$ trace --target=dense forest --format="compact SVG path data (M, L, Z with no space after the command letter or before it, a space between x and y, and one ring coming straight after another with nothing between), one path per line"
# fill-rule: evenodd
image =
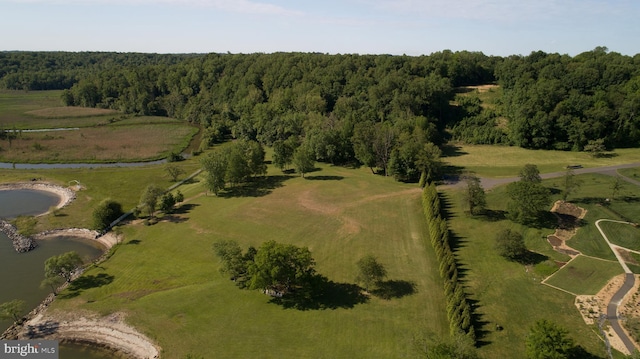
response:
M424 169L425 157L433 156L433 144L441 144L450 139L467 143L512 145L540 149L582 150L593 141L610 148L640 146L640 54L632 57L597 48L575 56L534 52L527 56L494 57L475 52L440 52L425 56L361 55L332 55L311 53L237 54L195 54L173 55L122 53L0 52L0 86L9 89L29 90L60 89L66 105L111 108L127 113L168 116L199 124L205 129L203 148L230 137L256 141L271 146L286 141L311 148L317 160L340 164L356 161L402 180L416 180ZM503 91L497 106L488 108L473 93L461 94L461 86L498 83Z

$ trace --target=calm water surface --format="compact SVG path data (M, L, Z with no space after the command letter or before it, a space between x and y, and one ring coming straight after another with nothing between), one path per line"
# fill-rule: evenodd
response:
M38 242L38 246L35 250L25 253L17 253L8 237L0 232L0 303L16 299L20 299L26 301L28 310L35 307L48 295L49 290L40 288L40 283L44 278L44 263L49 257L71 251L76 251L83 259L90 261L100 256L103 250L96 242L75 237L62 236ZM10 191L0 191L0 217L11 218L20 215L33 215L45 212L59 201L58 197L47 192L30 190L12 190ZM113 358L113 355L106 351L74 345L61 345L60 359L100 359ZM11 326L11 321L0 321L0 332Z

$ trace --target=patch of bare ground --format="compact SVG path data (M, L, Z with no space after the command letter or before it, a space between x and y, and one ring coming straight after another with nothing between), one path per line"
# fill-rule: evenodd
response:
M492 89L498 88L500 86L496 84L484 84L486 85L467 86L464 87L464 88L476 90L481 93L484 92L486 92Z
M580 252L572 248L565 243L574 236L579 226L581 221L587 213L587 210L565 201L556 201L551 210L558 219L558 227L555 232L547 237L548 242L552 245L553 249L559 252L574 257L581 253Z

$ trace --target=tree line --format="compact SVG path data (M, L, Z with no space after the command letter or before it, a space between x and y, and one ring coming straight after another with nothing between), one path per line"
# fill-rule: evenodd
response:
M597 145L608 148L640 146L640 56L625 56L600 47L575 56L534 52L527 56L495 57L476 52L439 52L426 56L410 56L300 53L210 54L163 55L159 54L0 52L0 87L11 89L63 89L62 98L65 105L110 108L127 113L175 117L204 127L202 149L231 138L256 141L265 146L306 143L305 147L319 161L335 164L361 163L403 181L417 181L424 171L425 144L439 145L450 138L470 143L503 144L532 148L582 151ZM503 89L496 107L485 107L478 97L458 94L460 86L496 83Z
M444 282L444 290L446 298L446 307L450 328L451 337L462 335L466 336L474 342L476 341L476 335L473 320L473 315L472 308L462 285L459 280L458 265L451 247L448 227L441 210L441 205L439 195L433 182L424 187L422 195L422 201L423 209L428 226L430 240L436 254L439 264L439 273Z

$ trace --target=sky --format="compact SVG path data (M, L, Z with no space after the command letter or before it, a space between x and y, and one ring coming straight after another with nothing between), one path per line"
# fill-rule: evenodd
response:
M480 51L488 55L527 55L533 51L576 55L602 45L612 51L628 55L640 54L640 1L635 0L227 0L0 0L0 51L100 51L166 53L251 53L296 52L426 55L443 50L462 51Z

